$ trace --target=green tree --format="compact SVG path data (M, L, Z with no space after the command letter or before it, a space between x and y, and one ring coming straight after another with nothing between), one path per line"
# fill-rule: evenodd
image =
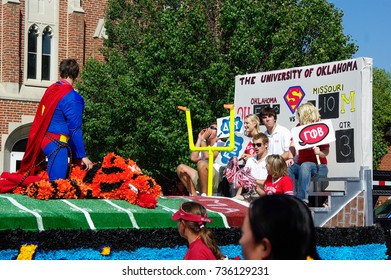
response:
M105 62L88 60L82 72L82 82L77 86L86 100L84 128L88 150L92 159L99 160L109 151L134 159L143 170L153 176L163 185L176 179L175 168L180 162L189 164L188 138L184 112L177 110L179 105L188 107L191 111L194 134L217 118L228 115L228 111L222 108L224 103L233 103L235 75L295 67L351 58L357 48L343 32L342 23L342 13L325 0L277 0L271 1L251 0L141 0L135 1L109 0L106 12L106 26L108 38L102 51L105 57Z
M391 103L391 75L384 70L380 69L374 68L373 73L373 165L374 169L377 169L380 162L383 157L387 152L387 148L390 144L391 135L390 131L391 125L391 108L387 105Z

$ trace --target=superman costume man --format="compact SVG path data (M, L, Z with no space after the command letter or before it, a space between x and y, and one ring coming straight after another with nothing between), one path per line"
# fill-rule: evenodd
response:
M25 185L41 179L35 175L40 171L46 155L48 161L47 167L50 181L66 178L68 169L68 157L78 160L85 165L87 169L91 169L93 165L86 155L82 133L82 116L84 108L84 99L74 90L73 85L79 73L79 67L75 59L65 59L60 64L60 76L62 79L49 87L46 91L40 102L30 131L25 154L22 160L21 167L16 173L3 172L0 179L0 193L10 191L17 185Z

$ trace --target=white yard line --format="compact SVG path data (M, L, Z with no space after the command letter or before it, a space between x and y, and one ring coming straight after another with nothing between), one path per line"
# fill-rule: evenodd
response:
M161 208L166 211L171 213L175 213L175 212L179 210L177 209L173 209L158 203L157 202L157 206L163 207Z
M31 210L21 204L13 198L6 196L0 195L1 198L4 198L9 200L13 205L17 207L23 211L30 213L36 217L37 225L39 231L44 231L44 227L42 217L38 212Z
M227 196L227 199L229 199L235 202L244 206L249 207L250 203L249 202L245 200L241 200L232 198L228 198Z
M224 224L225 228L230 228L229 224L227 220L227 218L223 213L215 211L208 209L209 212L213 212L219 214L221 217Z
M77 206L66 200L62 199L60 200L67 204L73 208L78 210L83 213L90 228L90 229L95 230L96 230L95 226L88 211L85 210Z
M179 210L177 209L173 209L159 203L157 203L157 207L158 206L162 207L162 209L168 212L173 213L177 212ZM191 201L191 200L184 197L182 197L184 200ZM167 198L165 197L160 197L160 199L164 199L167 200Z
M107 200L105 199L104 201L116 208L127 213L131 222L133 227L137 229L139 229L139 227L135 218L132 212L129 210L125 208L123 208L109 200Z

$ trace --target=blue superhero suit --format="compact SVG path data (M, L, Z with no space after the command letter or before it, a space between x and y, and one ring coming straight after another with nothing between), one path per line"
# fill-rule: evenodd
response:
M48 158L48 168L49 180L53 181L57 179L64 179L67 177L69 152L72 151L72 159L81 159L87 156L84 145L84 141L82 135L82 119L84 108L84 100L73 88L59 101L52 117L45 137L41 146L44 153ZM66 81L56 82L59 83L66 83Z

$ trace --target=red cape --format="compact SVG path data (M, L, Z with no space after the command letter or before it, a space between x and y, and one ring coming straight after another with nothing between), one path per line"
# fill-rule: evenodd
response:
M21 163L21 168L15 173L3 172L0 177L0 193L8 192L13 189L11 186L16 187L26 173L34 177L30 178L26 178L22 185L25 185L31 183L31 181L36 181L40 178L34 175L41 169L35 164L39 164L44 159L44 155L41 149L41 144L58 103L67 93L74 88L68 83L58 83L58 82L51 85L45 92L38 106L36 114L30 130L28 141L25 153Z

